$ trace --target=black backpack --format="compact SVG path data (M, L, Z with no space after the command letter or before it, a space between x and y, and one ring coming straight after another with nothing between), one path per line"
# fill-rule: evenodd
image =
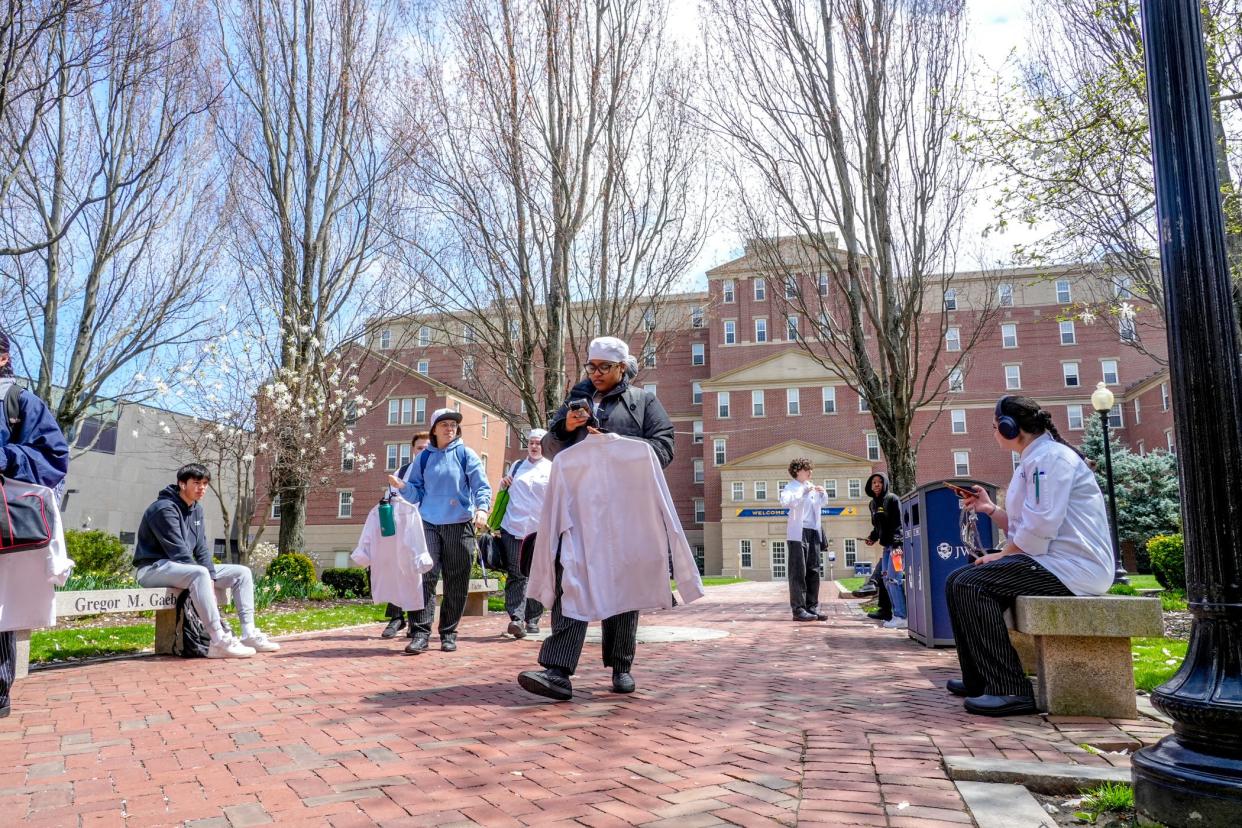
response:
M12 382L8 387L5 393L4 404L4 410L10 433L8 442L15 443L20 441L23 424L23 419L20 404L20 396L23 389L18 383Z
M189 598L189 590L182 590L177 599L175 611L176 615L175 632L172 650L174 655L184 658L207 658L210 639Z

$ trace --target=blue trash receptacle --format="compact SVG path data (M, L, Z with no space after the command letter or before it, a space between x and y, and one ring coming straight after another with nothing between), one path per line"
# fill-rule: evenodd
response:
M872 573L872 563L869 561L863 561L854 563L854 577L870 577Z
M965 489L980 484L995 501L996 487L987 482L958 478L927 483L902 497L903 544L909 636L929 647L952 646L954 641L945 592L945 581L951 572L970 563L966 546L962 540L959 525L962 502L946 484L950 482ZM980 514L977 519L980 539L985 549L994 545L994 532L991 518Z

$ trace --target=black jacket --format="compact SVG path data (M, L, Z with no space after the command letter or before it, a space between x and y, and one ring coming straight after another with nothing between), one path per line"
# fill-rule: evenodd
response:
M889 490L889 481L884 473L874 473L867 479L864 491L871 496L870 505L871 520L873 528L868 540L879 542L881 546L887 547L899 544L902 539L902 525L899 498ZM880 496L872 495L872 481L878 478L884 483Z
M133 565L138 568L166 559L186 564L197 564L205 567L214 581L215 571L211 555L206 544L203 511L200 504L196 503L190 508L181 497L178 486L173 484L160 491L156 501L145 510L138 530Z
M632 386L625 379L606 394L591 424L605 432L642 439L650 444L662 468L667 468L674 458L674 426L665 409L655 396ZM565 431L569 400L592 399L596 390L588 378L573 387L566 401L555 414L544 441L547 456L552 457L556 452L585 438L588 433L585 426L573 432Z

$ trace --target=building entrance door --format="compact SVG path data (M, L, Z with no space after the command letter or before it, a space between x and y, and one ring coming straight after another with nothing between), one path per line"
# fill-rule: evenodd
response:
M782 580L787 579L787 553L785 541L770 541L770 556L772 576L773 580Z

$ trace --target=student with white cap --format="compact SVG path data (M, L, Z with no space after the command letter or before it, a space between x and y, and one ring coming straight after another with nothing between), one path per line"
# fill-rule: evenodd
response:
M485 528L492 495L480 458L460 440L459 431L462 415L453 409L443 408L433 412L430 445L413 459L406 480L390 474L389 481L404 499L420 507L428 550L434 565L423 577L424 607L415 617L406 654L426 652L434 618L436 585L443 572L444 593L439 622L441 649L446 652L456 651L457 627L466 605L475 539L475 528Z
M523 539L537 530L541 511L551 469L551 461L543 457L541 440L547 433L544 429L534 428L528 432L528 455L515 462L507 475L501 482L501 488L509 491L509 502L500 525L500 541L504 546L507 575L505 593L505 606L510 619L507 632L517 638L539 633L539 622L544 608L539 602L526 599L527 577L520 569L520 550Z

